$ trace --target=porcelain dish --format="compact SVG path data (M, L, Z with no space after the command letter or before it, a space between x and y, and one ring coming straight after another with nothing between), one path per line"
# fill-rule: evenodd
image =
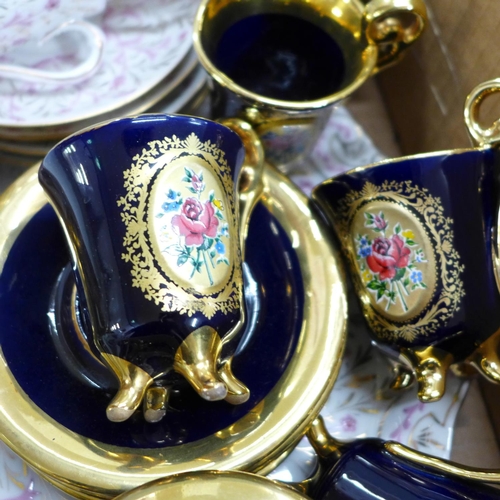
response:
M190 0L182 3L177 1L162 2L155 0L146 7L129 2L110 2L100 21L106 38L102 63L94 75L84 82L70 85L33 83L0 79L0 137L21 140L34 140L41 141L53 138L61 138L89 124L106 119L111 112L114 116L138 113L167 95L172 89L171 73L177 70L190 51L192 44L190 34L191 30L194 2ZM45 54L44 64L51 64L56 67L66 63L57 59L50 61L50 54ZM56 50L48 45L47 51Z

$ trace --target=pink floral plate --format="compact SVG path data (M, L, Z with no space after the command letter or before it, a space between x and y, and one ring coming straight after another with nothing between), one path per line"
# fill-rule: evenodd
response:
M130 0L110 0L101 19L97 19L106 36L103 60L97 72L85 81L75 84L31 83L0 78L0 135L11 135L17 130L21 136L24 128L39 128L40 137L54 128L91 118L99 122L99 117L136 100L156 86L179 65L191 47L192 20L197 2L193 0L149 0L145 2L137 2ZM10 56L45 69L56 69L72 64L71 55L61 53L60 40L45 43L46 51L41 59L36 61L30 60L29 46L24 53L14 53ZM77 41L69 39L65 43L69 46Z

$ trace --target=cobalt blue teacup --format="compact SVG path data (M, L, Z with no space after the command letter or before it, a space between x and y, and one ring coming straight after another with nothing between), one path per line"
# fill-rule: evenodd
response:
M466 104L466 119L471 135L481 145L475 148L440 152L389 160L355 169L326 181L314 189L312 196L332 226L341 243L365 317L379 345L384 345L395 351L411 370L419 383L419 396L422 401L439 400L445 389L446 371L451 364L463 361L471 363L490 379L500 381L500 366L497 350L500 333L500 309L498 243L497 233L500 202L500 151L495 147L500 137L495 129L481 130L477 117L480 102L490 91L500 88L497 80L474 89ZM396 387L406 386L410 378L402 376L395 381Z
M69 244L74 272L62 273L55 309L64 311L65 304L72 310L59 335L66 336L71 345L83 344L84 350L92 352L119 381L118 392L107 408L108 419L115 421L128 419L143 401L147 421L157 421L164 415L173 377L183 375L201 396L208 400L226 400L236 405L248 399L249 389L232 374L231 361L244 320L242 265L237 187L246 151L239 134L219 123L188 116L144 115L99 124L73 135L56 145L44 159L39 172L39 179L62 222Z
M373 74L398 61L409 47L420 37L428 18L424 0L328 0L274 0L264 1L244 0L202 0L196 16L194 30L194 46L201 63L212 78L211 104L213 117L240 117L252 124L262 142L268 162L277 166L285 166L298 159L306 157L319 137L334 106L349 96Z

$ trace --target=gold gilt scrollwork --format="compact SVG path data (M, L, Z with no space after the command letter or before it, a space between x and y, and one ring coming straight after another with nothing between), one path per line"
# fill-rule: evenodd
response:
M369 305L369 300L364 300L364 313L374 332L378 337L390 341L401 339L412 341L419 337L425 337L435 332L452 317L459 308L461 300L465 293L461 275L465 268L460 262L460 256L454 247L453 220L445 216L443 207L439 199L429 194L427 189L413 185L411 181L398 182L394 181L385 181L379 187L367 181L360 191L351 191L340 201L337 210L337 224L342 241L347 250L347 255L356 278L355 282L362 298L366 296L366 291L357 275L356 266L356 255L351 236L353 219L358 211L367 203L376 200L400 205L417 215L431 239L436 262L439 287L437 285L438 296L431 299L421 313L407 321L396 322L389 319Z
M148 204L153 178L159 170L175 160L201 159L222 184L229 202L226 212L231 233L237 235L238 208L234 201L234 184L230 168L222 150L210 141L203 142L193 133L183 140L175 136L149 142L147 147L134 157L132 166L123 172L126 194L117 201L118 206L122 207L121 218L126 227L126 233L123 240L124 252L121 259L131 264L132 286L140 288L146 299L153 301L164 311L191 315L198 312L209 318L219 311L225 314L239 309L242 297L241 256L237 237L231 239L233 257L227 280L216 290L198 291L195 295L189 286L184 287L173 281L171 277L162 272L155 260L151 247L148 223Z

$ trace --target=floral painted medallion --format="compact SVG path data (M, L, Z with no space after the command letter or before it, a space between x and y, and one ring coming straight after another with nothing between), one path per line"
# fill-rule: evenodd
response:
M401 339L411 343L435 333L444 326L460 307L461 300L465 293L461 278L464 268L453 245L453 221L445 215L444 209L439 200L409 181L405 182L386 181L379 186L366 182L361 191L351 191L339 202L336 214L339 233L354 272L356 286L362 302L364 313L372 329L379 338L389 341Z
M353 219L351 233L356 254L356 262L359 274L366 288L373 307L381 314L393 320L404 321L422 312L432 297L436 283L436 261L429 236L416 217L404 207L390 202L374 201L366 204L358 211Z
M233 194L234 188L232 174L222 151L209 141L202 143L194 133L183 140L175 137L150 142L147 149L135 157L132 167L124 172L126 195L118 200L126 230L123 244L125 251L121 258L131 265L132 285L141 289L147 299L155 302L165 311L176 311L190 315L199 312L209 318L219 311L225 314L239 309L242 298L242 273L237 222L238 216Z
M199 291L215 290L227 281L230 270L231 252L230 237L237 237L230 232L225 210L229 203L220 182L203 162L191 160L187 161L181 159L171 163L170 168L161 171L154 183L150 199L148 220L153 252L163 271L185 287L192 286Z

